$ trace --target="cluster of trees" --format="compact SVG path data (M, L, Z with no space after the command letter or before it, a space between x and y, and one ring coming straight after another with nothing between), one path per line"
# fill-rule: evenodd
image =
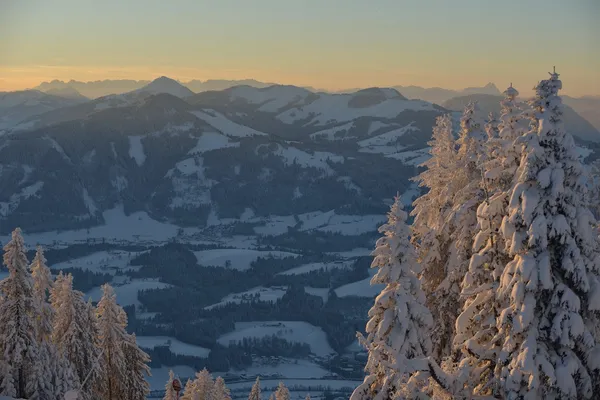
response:
M511 86L505 92L500 121L490 116L484 126L477 122L476 105L468 104L462 116L458 138L454 137L450 115L438 118L431 143L431 159L425 163L426 169L415 179L429 191L414 202L412 233L406 222L407 215L398 198L388 215L389 220L379 231L385 235L377 242L372 267L379 269L372 282L386 285L369 312L369 321L366 326L367 337L359 337L369 352L364 382L354 391L351 400L405 398L463 399L482 398L505 399L594 399L600 397L600 252L597 223L590 209L589 172L582 162L572 137L563 127L561 98L557 94L562 85L557 72L535 86L536 94L526 109L520 109L515 99L519 93Z
M18 227L12 234L12 240L5 246L4 263L10 274L0 282L0 383L0 395L25 399L62 400L68 391L77 391L80 399L143 400L149 391L149 386L145 378L149 373L147 354L137 347L135 336L126 333L127 318L124 311L116 302L116 296L111 286L103 285L103 295L96 307L85 301L83 293L73 289L73 275L61 273L53 280L41 247L38 247L33 262L29 265L21 232Z
M196 374L195 379L188 379L181 397L178 397L178 393L174 387L174 383L177 379L172 371L169 372L169 379L165 386L165 394L162 400L176 400L180 398L183 400L231 400L230 391L226 386L222 377L217 377L214 381L208 370L204 369ZM275 392L270 395L269 400L290 400L290 392L283 382L280 382L278 387ZM260 378L257 378L251 389L248 400L263 400L260 384ZM310 400L310 396L308 393L305 400Z

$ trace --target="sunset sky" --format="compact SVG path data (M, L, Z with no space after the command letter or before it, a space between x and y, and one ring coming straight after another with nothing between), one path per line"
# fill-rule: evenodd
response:
M523 92L527 91L555 65L563 80L564 93L574 95L600 95L600 1L596 0L308 0L177 0L169 1L147 0L52 0L0 0L0 91L28 88L47 80L152 79L162 75L185 81L193 79L253 79L328 89L401 85L437 86L455 89L495 82L502 90L510 81Z

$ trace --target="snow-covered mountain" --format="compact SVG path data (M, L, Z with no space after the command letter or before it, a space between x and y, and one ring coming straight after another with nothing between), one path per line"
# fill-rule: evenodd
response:
M432 88L425 88L417 86L395 86L394 88L408 98L413 99L421 99L432 103L441 105L446 101L454 97L477 94L500 95L502 94L493 83L489 83L482 87L471 87L460 90L453 90L436 87Z
M0 92L0 132L5 129L8 129L18 124L31 116L38 115L50 111L70 106L84 102L87 99L67 97L44 93L37 90L23 90L25 91L7 92Z

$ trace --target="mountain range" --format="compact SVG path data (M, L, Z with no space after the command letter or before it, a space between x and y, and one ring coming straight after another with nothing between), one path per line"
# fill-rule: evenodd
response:
M445 101L445 107L422 100L412 100L395 89L369 88L350 93L316 93L301 87L276 85L259 88L247 85L195 93L174 80L162 77L126 93L85 100L78 96L62 97L37 91L27 91L1 95L0 102L5 134L0 138L0 228L3 233L17 225L36 231L87 227L103 223L107 211L120 207L127 213L144 211L156 219L186 226L206 227L224 220L242 222L251 230L268 223L273 218L327 212L350 218L386 213L385 199L395 192L406 193L408 204L418 192L408 180L427 157L427 142L436 117L450 110L459 110L469 97ZM600 134L569 108L567 125L589 147L599 140ZM499 102L499 96L476 94L485 112ZM20 121L14 115L27 116Z

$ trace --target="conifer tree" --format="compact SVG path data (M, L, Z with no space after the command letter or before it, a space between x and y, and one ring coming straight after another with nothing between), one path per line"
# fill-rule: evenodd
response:
M214 388L214 400L231 400L230 392L228 388L226 387L225 382L223 378L219 376L215 379Z
M257 378L251 389L251 391L249 395L248 400L262 400L260 384L260 379L258 376Z
M498 298L506 304L497 321L498 334L501 345L497 375L505 398L537 399L542 398L594 398L598 396L600 349L586 321L600 309L600 259L592 227L595 222L591 212L585 206L585 171L577 154L572 136L564 131L562 117L562 104L558 92L562 85L557 73L552 73L549 80L541 81L536 88L536 98L531 102L538 121L531 126L538 128L521 137L524 148L516 179L510 190L508 213L503 222L502 232L512 259L506 266L500 278Z
M79 291L73 290L73 278L71 274L65 276L60 273L51 292L52 307L55 313L52 340L56 347L59 355L67 359L71 363L81 385L88 378L85 387L80 389L80 396L86 398L90 396L95 380L100 372L97 363L99 354L98 345L98 335L96 318L93 314L93 307L84 301L84 294Z
M34 300L39 311L39 315L36 319L36 330L39 342L49 340L52 332L52 326L53 310L48 301L48 297L52 286L52 280L51 273L46 264L46 260L44 256L42 247L38 246L36 250L36 254L30 267L32 278L33 276L33 290Z
M169 378L165 386L165 396L164 394L163 400L177 400L177 394L173 387L173 382L175 379L174 373L171 369L169 372Z
M39 376L43 371L36 367L39 355L39 347L37 339L34 317L36 313L36 306L33 295L33 279L27 270L28 262L26 256L26 251L20 228L16 228L12 233L12 239L4 248L5 252L3 261L9 272L9 276L0 282L0 291L2 298L0 302L0 353L0 363L0 394L11 397L22 398L36 397L47 398L51 389L41 384L43 377Z
M124 385L126 376L128 371L122 344L126 339L127 334L125 330L127 322L126 314L116 301L116 295L112 287L108 284L102 285L103 295L97 306L98 330L99 335L98 339L101 356L99 360L99 376L96 382L96 395L101 398L107 400L114 400L121 399L125 391Z
M275 400L290 400L290 393L288 389L284 384L283 382L280 382L277 389L275 393Z
M173 370L169 370L169 380L168 380L166 385L165 386L165 394L163 398L163 400L177 400L177 393L173 387L173 382L175 379L175 375L173 372Z
M150 369L147 364L150 360L149 356L142 350L137 345L135 334L131 335L127 334L123 343L123 351L125 358L125 364L127 373L124 378L124 385L126 389L125 400L145 400L150 390L149 384L146 380L146 376L151 376Z
M417 359L419 362L431 353L431 344L429 332L432 324L431 314L425 306L425 296L420 286L419 275L422 269L417 262L413 247L409 240L410 231L405 222L407 215L402 208L401 198L397 195L388 215L388 222L378 230L385 235L377 241L372 268L378 268L378 273L371 279L371 284L385 284L385 287L377 297L374 305L369 312L370 319L366 325L367 338L358 336L369 352L369 356L366 369L368 373L363 383L352 393L351 400L371 399L380 400L390 399L402 391L408 390L406 385L413 374L419 370L414 364Z
M205 368L196 374L196 379L192 382L188 381L188 384L186 384L185 392L183 400L213 400L214 382L208 370Z
M438 295L440 286L447 277L446 265L449 255L451 240L447 222L447 218L453 206L452 200L455 189L449 183L453 181L458 155L452 129L452 121L450 115L444 115L437 118L436 125L433 130L432 140L429 142L431 158L422 164L427 168L414 179L419 182L419 186L429 189L426 193L414 201L412 214L414 218L413 227L413 241L418 249L419 263L423 266L422 279L422 286L427 298L427 305L431 311L436 323L431 335L433 342L432 356L436 361L440 362L443 356L449 353L449 345L446 335L454 322L444 314L442 304L445 300L444 296Z

